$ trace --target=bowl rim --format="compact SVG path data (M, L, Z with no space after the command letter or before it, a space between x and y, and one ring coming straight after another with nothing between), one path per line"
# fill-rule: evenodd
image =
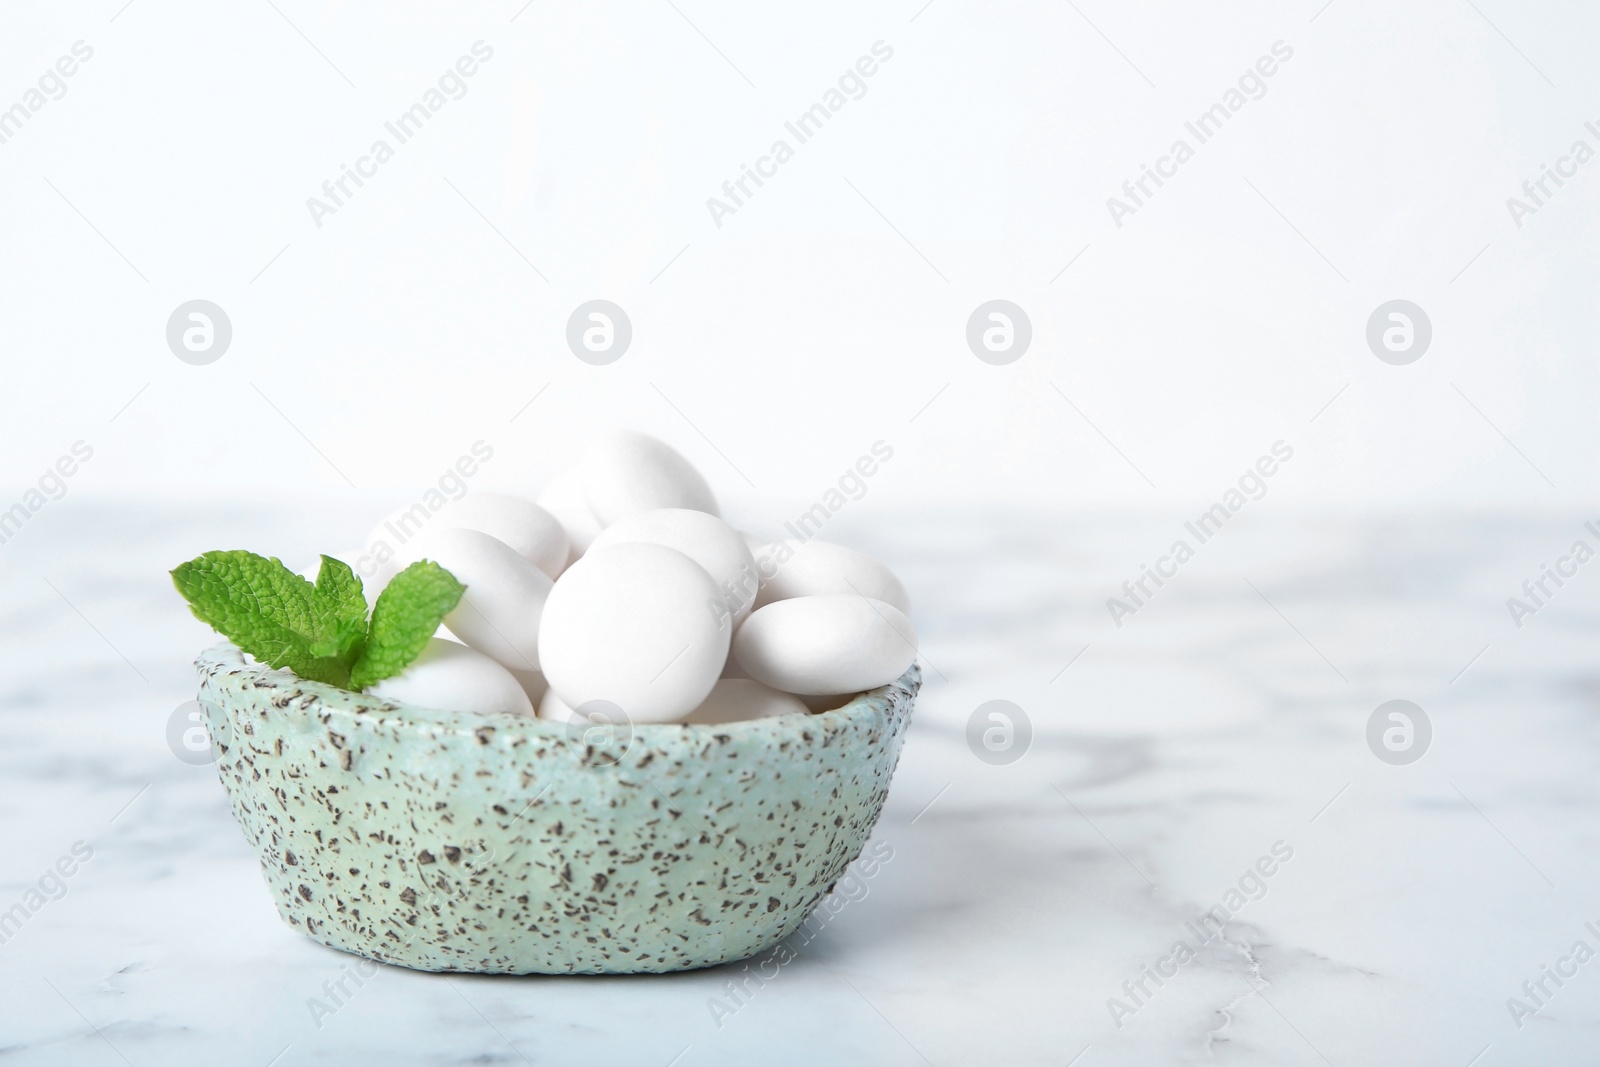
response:
M296 693L285 700L273 699L284 710L296 704L306 711L315 706L321 713L361 728L385 730L412 729L433 738L448 736L481 742L485 727L512 744L571 739L570 725L514 712L468 712L437 709L348 690L297 676L291 670L247 662L241 650L226 640L202 651L193 662L204 681L230 677L240 686L272 690L290 686ZM789 714L714 724L675 722L627 723L632 737L649 742L730 740L789 733L798 725L829 731L867 721L889 713L896 705L913 701L921 686L921 667L914 661L900 677L885 685L857 694L839 708L802 715Z

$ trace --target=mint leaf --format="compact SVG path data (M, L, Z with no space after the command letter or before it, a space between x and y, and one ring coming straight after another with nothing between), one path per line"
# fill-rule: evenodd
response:
M242 550L209 552L172 570L172 579L194 614L250 655L274 668L289 668L302 678L347 687L352 664L360 657L365 641L366 605L360 581L346 564L325 556L316 586L292 572L278 560Z
M316 655L337 658L348 666L358 659L366 637L367 621L367 605L361 582L348 565L322 554L313 603L316 618L311 650Z
M348 681L348 665L336 656L324 654L329 642L314 585L292 572L278 560L242 550L209 552L172 570L174 584L189 603L194 614L236 644L243 651L275 668L288 667L304 678L341 685Z
M274 668L288 668L301 677L357 691L399 673L419 655L445 615L458 604L465 589L448 571L431 562L414 563L399 574L380 595L369 622L363 585L348 565L324 554L315 585L290 571L278 560L242 550L209 552L172 570L172 579L196 616L235 643L243 651Z
M421 653L443 619L460 601L466 588L446 570L433 562L424 560L412 564L398 574L380 594L374 607L364 649L352 668L349 683L351 689L361 691L384 679L398 674Z

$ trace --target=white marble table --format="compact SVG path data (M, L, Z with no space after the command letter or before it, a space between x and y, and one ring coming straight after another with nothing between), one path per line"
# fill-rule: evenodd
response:
M1570 958L1575 941L1600 950L1597 841L1599 575L1581 571L1518 630L1504 602L1581 535L1583 516L1376 518L1248 516L1226 530L1119 630L1103 602L1180 532L1178 517L842 516L836 537L891 558L913 591L929 680L876 838L894 855L796 960L719 1025L708 1005L737 969L630 978L448 978L388 968L344 993L331 1016L310 1011L357 961L313 943L279 922L211 769L180 763L163 738L169 713L193 693L188 659L207 638L166 585L163 569L208 547L244 545L291 554L350 539L370 512L336 508L318 525L248 510L80 506L69 500L37 520L0 555L0 909L42 903L0 947L0 1064L289 1065L318 1063L855 1064L1439 1064L1591 1064L1600 1022L1600 964ZM987 699L1010 699L1028 711L1035 736L1021 761L996 767L976 759L964 740L968 715ZM1378 703L1412 699L1432 720L1432 746L1418 763L1392 767L1367 749L1366 720ZM78 840L92 849L55 900L27 895ZM1543 979L1548 997L1517 1026L1507 1002ZM1235 898L1220 932L1194 932L1241 881L1256 899ZM1196 950L1180 968L1170 955L1180 938ZM1543 966L1577 972L1555 985Z

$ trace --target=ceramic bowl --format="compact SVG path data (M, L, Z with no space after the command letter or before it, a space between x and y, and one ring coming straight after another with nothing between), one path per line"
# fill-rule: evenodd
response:
M464 714L423 709L329 687L255 664L225 643L198 658L202 704L234 813L259 859L281 917L322 944L416 970L485 973L626 973L675 971L748 958L792 934L860 852L881 811L921 680L918 668L834 711L717 725L641 724L608 736L514 714Z

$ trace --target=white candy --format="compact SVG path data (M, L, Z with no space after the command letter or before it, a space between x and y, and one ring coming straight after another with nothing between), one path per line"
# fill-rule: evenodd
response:
M537 670L539 665L538 639L541 613L552 588L551 578L503 542L476 529L431 529L408 546L410 560L429 559L441 565L467 588L461 602L445 618L445 624L463 643L486 654L510 669Z
M882 601L896 607L903 615L910 612L909 598L904 586L888 567L863 553L835 543L813 540L808 541L782 540L769 545L755 555L762 580L756 608L785 599L830 594L854 594Z
M604 526L590 508L581 482L576 472L568 472L553 479L537 499L538 504L557 518L567 533L570 545L569 564L585 552Z
M845 546L815 540L766 542L723 523L709 485L684 457L662 442L641 434L620 431L600 439L584 453L576 469L553 480L535 503L515 496L477 490L433 510L422 503L394 512L370 534L365 550L345 558L361 577L370 603L407 564L426 557L447 568L468 590L414 667L373 691L415 703L464 710L515 710L565 722L591 701L614 705L633 722L719 723L832 708L899 677L915 659L917 638L907 618L909 599L905 587L884 564ZM303 573L314 582L318 563Z
M692 724L722 724L788 714L808 714L807 704L800 697L779 691L751 679L722 679L717 682L705 700L680 722ZM538 705L538 718L561 723L586 723L590 721L580 716L551 689L546 692ZM837 698L841 705L847 698Z
M701 703L713 687L728 654L731 627L720 623L708 604L721 601L721 594L703 568L681 552L655 544L621 544L592 550L560 577L545 604L539 636L540 665L552 689L568 706L579 707L591 700L606 700L618 706L633 722L663 722L681 718Z
M609 702L601 701L586 706L589 714L582 715L567 705L553 689L547 689L537 703L537 716L542 719L564 724L575 723L587 728L591 726L615 727L620 735L626 735L629 725L626 719L615 718L617 711Z
M579 465L579 475L591 512L605 526L634 514L664 508L685 508L719 515L715 498L701 474L681 455L657 439L633 432L619 432L600 439L585 453Z
M714 515L688 509L670 508L644 512L624 518L607 527L594 541L591 550L616 544L631 543L659 544L682 552L702 567L722 592L722 598L735 626L752 610L760 586L752 554L738 533Z
M537 715L540 719L564 724L571 722L578 721L576 714L559 696L554 689L547 688L537 706Z
M911 665L916 655L916 636L904 614L890 604L860 596L831 594L781 600L757 609L738 629L733 651L741 666L755 679L790 694L822 695L862 692L894 681Z
M838 709L853 700L859 694L849 694L813 695L796 695L813 714Z
M367 692L381 698L439 710L478 713L507 712L532 716L534 708L522 687L510 672L490 658L462 644L436 638L431 639L420 655L398 675L384 680L369 688Z
M786 714L808 714L808 708L797 696L779 691L751 679L723 679L716 683L710 695L682 721L687 723L716 724L770 717Z
M548 691L548 684L542 673L536 670L522 670L506 668L519 683L533 706L537 707Z
M474 491L443 510L434 521L449 526L477 530L503 541L553 579L565 568L569 553L569 537L562 524L553 514L531 501L510 495L485 491Z

